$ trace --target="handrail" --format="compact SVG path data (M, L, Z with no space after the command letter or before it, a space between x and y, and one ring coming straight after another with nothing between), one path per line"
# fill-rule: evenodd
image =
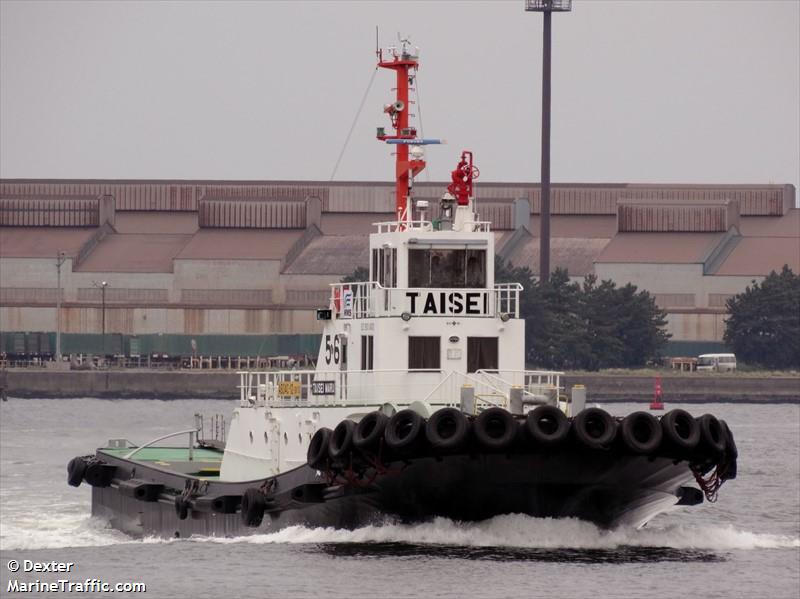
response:
M482 385L489 388L489 390L493 391L499 396L508 399L507 395L503 393L500 389L484 381L475 378L466 373L451 371L424 397L422 401L426 402L430 400L434 395L442 386L446 382L457 376L461 377L466 381L473 383L473 385ZM499 405L484 398L483 395L476 394L476 399L478 399L493 406Z
M494 374L484 370L480 370L475 373L479 373L483 376L498 383L502 383L503 385L514 386L514 384ZM526 396L537 402L541 402L536 394L530 392L524 385L520 385L523 396ZM558 388L556 385L555 387L557 390Z
M199 432L199 428L193 428L168 434L154 439L135 449L124 456L123 459L129 459L141 450L150 446L153 444L166 439L184 434L190 434L190 448L189 446L190 454L189 459L192 460L192 440L193 442L192 434Z

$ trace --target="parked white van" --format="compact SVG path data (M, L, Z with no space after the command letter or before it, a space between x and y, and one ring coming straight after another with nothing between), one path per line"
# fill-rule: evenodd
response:
M736 370L736 358L735 354L729 353L719 353L717 354L705 354L698 356L697 365L697 371L730 372Z

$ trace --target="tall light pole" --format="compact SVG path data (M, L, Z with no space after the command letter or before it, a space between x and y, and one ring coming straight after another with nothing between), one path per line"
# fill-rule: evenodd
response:
M549 281L550 267L550 134L551 90L551 12L571 12L571 0L525 0L525 11L543 12L543 55L542 78L542 122L541 167L540 237L540 281Z
M100 288L101 292L102 320L101 328L102 334L102 352L104 359L106 354L105 331L105 318L106 314L105 305L106 289L108 285L107 281L103 281L99 283L95 281L93 284L96 287Z
M62 292L61 287L61 267L66 260L66 253L60 250L57 254L56 264L57 270L57 296L56 301L57 307L56 322L56 360L59 365L62 359L61 350L61 296Z

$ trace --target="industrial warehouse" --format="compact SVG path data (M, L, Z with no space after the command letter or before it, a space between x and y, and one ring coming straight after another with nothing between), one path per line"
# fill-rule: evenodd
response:
M0 354L48 356L55 353L56 330L61 330L61 353L174 358L203 355L233 357L315 357L321 328L314 309L327 307L331 300L329 286L360 267L370 268L367 236L377 223L394 219L394 184L373 182L250 181L21 180L5 179L0 184ZM666 355L693 355L722 348L726 300L785 264L800 272L800 217L794 185L556 184L552 186L551 268L565 268L576 281L589 274L648 290L668 315L668 331L673 336ZM480 183L475 186L480 219L491 222L499 257L515 266L526 266L537 274L539 261L539 185L524 183ZM414 218L436 220L445 183L417 183L416 200L431 206Z

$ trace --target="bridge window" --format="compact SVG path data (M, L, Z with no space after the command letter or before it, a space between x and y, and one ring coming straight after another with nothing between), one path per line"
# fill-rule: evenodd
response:
M441 366L440 337L427 337L409 337L409 370L416 369L421 369L440 370Z
M486 288L486 250L451 249L409 249L409 287L436 288Z

